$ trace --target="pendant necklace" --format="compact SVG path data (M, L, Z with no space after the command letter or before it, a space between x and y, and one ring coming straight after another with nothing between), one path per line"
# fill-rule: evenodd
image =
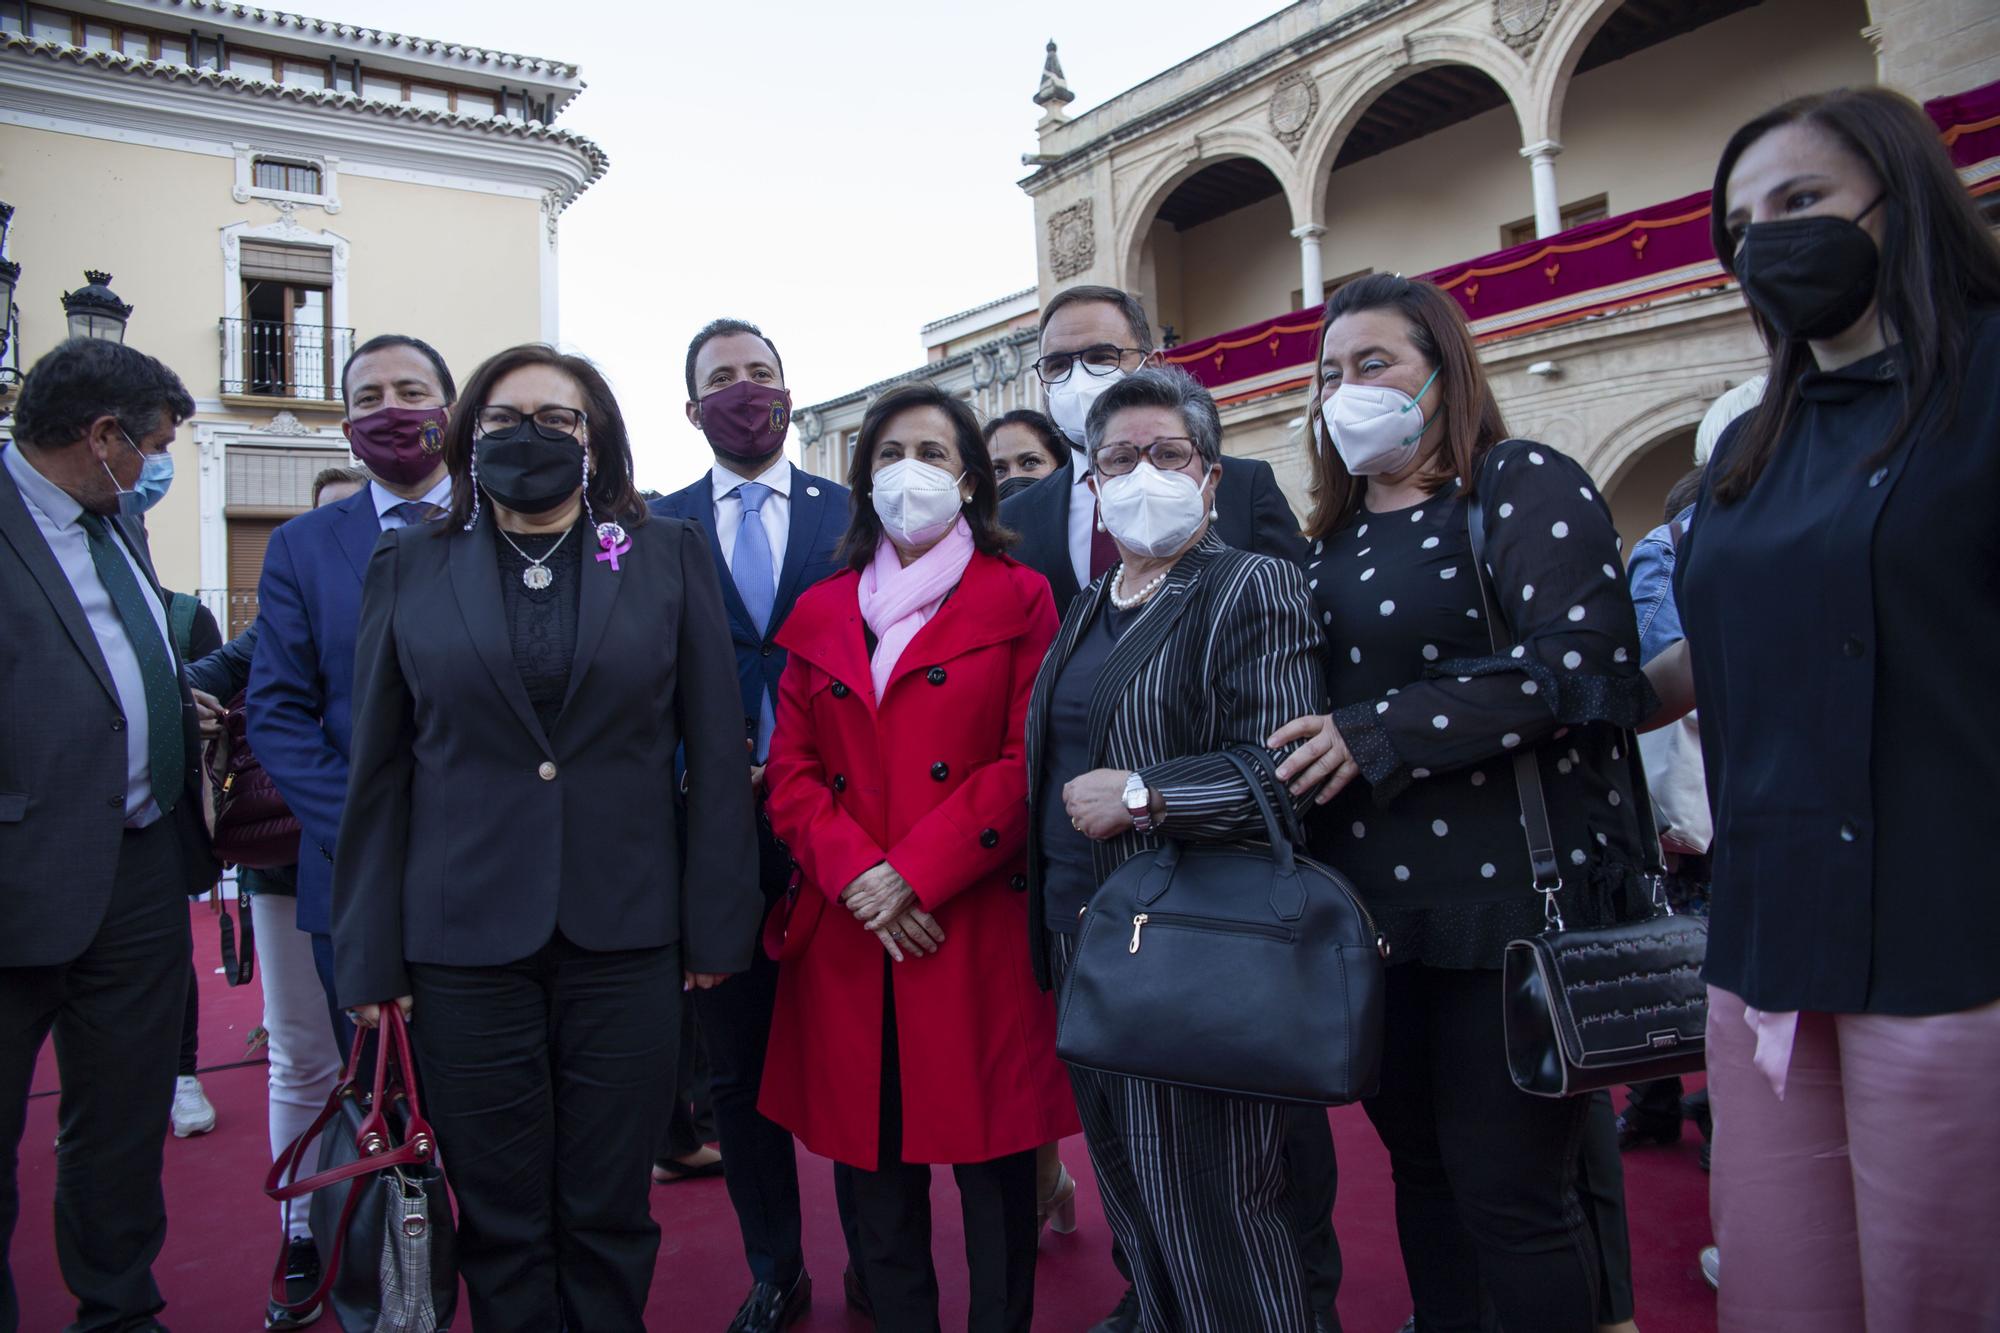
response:
M553 576L545 564L567 539L573 529L567 529L539 560L528 555L505 530L496 524L495 529L520 556L528 563L521 576L524 586L531 590L542 591L551 585Z

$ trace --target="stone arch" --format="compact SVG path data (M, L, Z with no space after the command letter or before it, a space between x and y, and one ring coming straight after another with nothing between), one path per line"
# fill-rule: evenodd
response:
M1528 117L1524 124L1524 142L1561 141L1561 126L1564 103L1577 64L1594 37L1627 0L1571 0L1557 9L1533 54L1527 98Z
M1711 403L1713 395L1688 390L1650 404L1579 452L1576 458L1607 495L1614 490L1636 462L1655 445L1677 433L1696 429Z
M1301 222L1323 223L1325 183L1345 141L1382 93L1405 79L1439 66L1462 65L1483 73L1499 87L1513 109L1525 143L1536 141L1530 135L1530 68L1513 50L1488 34L1451 30L1412 34L1402 46L1382 50L1357 65L1333 72L1328 81L1338 78L1343 90L1321 113L1297 152L1309 212L1295 215Z
M1176 187L1207 167L1231 158L1248 159L1265 168L1279 184L1294 218L1299 218L1301 189L1288 150L1271 134L1244 126L1229 126L1195 132L1186 143L1174 145L1146 168L1117 211L1114 255L1118 285L1132 291L1139 287L1141 250L1156 215Z

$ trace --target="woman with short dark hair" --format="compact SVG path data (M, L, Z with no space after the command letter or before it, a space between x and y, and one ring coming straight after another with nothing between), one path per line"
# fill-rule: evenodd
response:
M1400 1239L1419 1329L1444 1333L1480 1329L1482 1286L1505 1327L1548 1333L1591 1333L1598 1259L1579 1212L1575 1166L1588 1100L1535 1098L1510 1083L1503 1043L1500 968L1508 940L1538 933L1557 910L1570 926L1600 925L1645 914L1648 896L1626 729L1652 706L1638 663L1638 633L1609 510L1581 466L1547 445L1508 437L1460 307L1435 285L1380 273L1343 286L1326 304L1312 407L1313 491L1308 572L1328 643L1324 666L1335 708L1277 729L1271 743L1299 743L1280 771L1299 793L1317 793L1313 851L1349 875L1390 940L1380 1092L1364 1104L1392 1159ZM1559 857L1560 888L1546 904L1531 872L1512 760L1524 750L1536 757ZM1485 525L1484 571L1474 562L1468 517L1476 505Z
M1226 547L1211 528L1222 453L1220 419L1210 394L1182 370L1143 368L1103 390L1085 420L1092 488L1120 561L1073 601L1035 688L1027 730L1030 945L1043 984L1061 985L1075 959L1082 915L1100 886L1131 857L1150 854L1166 839L1217 843L1260 838L1266 830L1249 786L1226 752L1256 746L1288 719L1323 705L1317 632L1304 575L1291 563ZM1305 1333L1313 1326L1286 1196L1283 1104L1072 1067L1070 1075L1110 1223L1130 1264L1142 1320L1149 1333Z
M1708 1071L1715 1129L1711 1210L1721 1254L1720 1327L1733 1333L1856 1333L1864 1329L1970 1330L2000 1328L2000 1118L2000 913L1989 832L2000 775L2000 729L1993 726L1992 665L2000 653L2000 556L1993 520L2000 493L2000 250L1920 107L1884 88L1800 98L1748 123L1728 141L1715 175L1711 218L1716 253L1738 281L1772 358L1762 402L1721 435L1675 571L1685 640L1648 667L1678 710L1697 698L1713 808Z
M385 533L369 565L358 637L351 774L334 875L333 924L339 997L368 1026L391 1001L409 1013L425 1103L460 1210L458 1262L478 1330L640 1330L659 1243L647 1189L661 1106L671 1097L682 993L747 967L760 908L741 703L713 561L699 526L649 516L634 487L624 422L608 386L588 361L532 344L497 354L476 371L451 415L442 448L455 485L449 518Z
M994 474L976 420L962 400L926 384L887 392L866 413L848 478L854 512L839 555L849 568L801 595L776 641L789 652L767 771L769 821L800 866L797 903L783 929L780 976L760 1110L815 1152L849 1165L868 1295L883 1333L922 1333L939 1328L929 1209L931 1163L951 1163L960 1193L971 1276L971 1328L993 1333L1027 1333L1032 1319L1037 1234L1036 1148L1075 1131L1076 1117L1054 1051L1054 1009L1029 970L1022 856L1027 821L1022 737L1029 693L1056 622L1047 581L1003 554L1012 535L998 525Z

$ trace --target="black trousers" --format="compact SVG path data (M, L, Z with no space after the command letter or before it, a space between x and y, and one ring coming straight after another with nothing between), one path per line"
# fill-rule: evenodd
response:
M198 1042L199 1008L198 975L190 958L187 980L187 988L177 1065L177 1074L191 1076L198 1072Z
M1579 1197L1596 1246L1598 1299L1597 1323L1614 1325L1634 1318L1635 1307L1622 1161L1617 1142L1617 1119L1609 1091L1587 1094L1587 1118L1580 1151L1578 1182Z
M682 998L679 947L613 952L584 951L558 933L545 947L517 963L484 968L411 963L409 971L415 1004L410 1029L418 1060L426 1113L437 1134L443 1164L459 1204L458 1263L478 1333L545 1333L561 1329L640 1333L661 1235L650 1214L649 1172L659 1137L658 1111L671 1094Z
M710 1098L707 1061L699 1036L695 1004L686 1004L683 1008L673 1099L658 1156L665 1161L693 1155L715 1137L715 1124Z
M1400 1241L1419 1326L1426 1333L1478 1333L1482 1286L1504 1328L1539 1333L1591 1333L1596 1324L1598 1255L1577 1194L1577 1162L1590 1099L1537 1098L1516 1090L1507 1074L1501 1024L1499 971L1442 969L1406 963L1388 969L1381 1092L1364 1107L1390 1154Z
M77 1300L77 1330L112 1329L159 1311L165 1303L151 1271L167 1232L161 1173L191 954L183 844L169 817L124 835L110 901L95 938L77 959L57 966L0 969L0 1257L8 1252L19 1212L17 1160L33 1072L42 1043L53 1031L61 1084L54 1215L56 1253L63 1280ZM13 1333L20 1320L11 1269L0 1258L0 1332Z
M885 980L879 1160L877 1171L850 1169L849 1175L867 1286L878 1333L940 1333L937 1281L931 1253L931 1165L903 1162L900 1066L891 978ZM960 1194L969 1278L968 1333L1029 1333L1033 1318L1034 1283L1039 1236L1036 1155L1033 1149L987 1161L951 1166Z

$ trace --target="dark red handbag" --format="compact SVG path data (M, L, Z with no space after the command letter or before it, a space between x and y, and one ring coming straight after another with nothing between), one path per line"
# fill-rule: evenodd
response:
M287 807L275 784L247 744L243 694L239 692L228 704L223 735L210 743L206 767L213 798L212 840L214 855L224 863L263 870L292 865L298 861L300 825Z

